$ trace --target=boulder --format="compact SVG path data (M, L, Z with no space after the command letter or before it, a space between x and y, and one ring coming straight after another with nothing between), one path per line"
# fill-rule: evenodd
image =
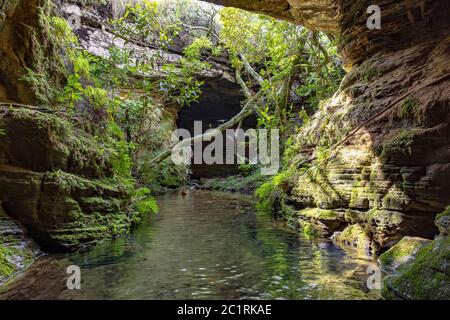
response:
M331 238L334 242L340 245L351 248L355 249L359 252L365 255L369 256L373 253L372 246L372 242L370 237L367 232L362 226L358 224L353 224L355 225L350 225L345 228L342 232L335 232Z
M383 272L387 272L391 273L395 272L402 266L409 263L414 260L418 251L425 246L429 244L432 240L415 237L405 237L396 244L388 250L382 254L379 258L379 263L381 268Z

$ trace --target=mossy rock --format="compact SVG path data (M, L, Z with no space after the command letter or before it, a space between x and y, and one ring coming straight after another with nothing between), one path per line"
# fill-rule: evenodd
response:
M435 222L435 224L438 228L441 234L445 235L449 235L450 225L450 206L448 206L445 211L437 215Z
M0 209L0 284L7 280L16 273L28 267L40 253L36 245L29 239L25 237L22 229L6 216L2 209Z
M396 274L386 278L384 288L382 294L387 299L405 299L420 300L439 299L446 300L450 299L450 236L440 236L431 243L419 249L414 260L401 267Z
M298 224L299 230L304 236L309 237L315 237L323 235L323 231L314 224L308 221L302 220L303 219L298 219Z
M328 210L317 208L307 208L297 212L298 217L299 217L298 221L308 221L307 230L313 230L312 234L320 236L329 236L335 232L336 230L340 230L343 222L340 214L336 211L332 210Z
M340 217L339 216L337 212L332 210L326 210L318 208L309 208L307 209L299 210L298 215L301 216L308 218L313 218L321 220L336 220Z
M83 130L77 129L73 123L60 116L24 109L11 109L0 116L0 128L5 129L6 134L0 136L0 148L7 157L6 161L11 165L39 172L62 170L90 178L100 178L112 176L112 165L108 153L103 152L99 141Z
M379 258L380 267L384 272L388 272L390 273L395 272L400 267L414 260L416 253L423 247L431 242L431 240L421 238L413 237L404 237L395 245L387 251L382 254Z
M370 255L372 251L372 242L370 237L364 228L359 224L348 225L342 232L337 232L333 235L332 240L336 243L342 245L346 247L353 248L366 255Z

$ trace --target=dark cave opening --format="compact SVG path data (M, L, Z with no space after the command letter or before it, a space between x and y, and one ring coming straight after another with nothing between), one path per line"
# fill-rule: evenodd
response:
M223 123L228 121L241 111L241 102L245 100L244 96L239 85L223 78L221 79L206 80L202 88L202 95L198 102L184 108L180 111L177 124L178 128L187 129L190 133L194 137L194 121L202 121L202 133L209 129L215 128ZM235 164L192 164L191 169L192 173L190 178L194 179L218 177L223 177L239 173L239 168L235 160ZM241 129L245 130L257 127L257 121L256 116L250 116L243 121ZM212 142L203 142L203 149L211 143ZM224 133L224 142L226 138Z

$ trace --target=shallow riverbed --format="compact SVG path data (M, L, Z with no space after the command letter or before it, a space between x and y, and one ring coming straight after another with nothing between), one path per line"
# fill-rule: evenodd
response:
M205 191L190 191L186 196L176 191L159 198L160 213L151 216L128 236L99 245L88 252L70 254L62 256L47 256L40 259L27 271L0 289L0 299L224 299L376 299L380 297L379 290L367 290L368 267L375 264L370 259L360 258L348 254L327 240L321 239L308 239L289 229L282 223L275 221L266 215L255 212L253 198L248 196ZM66 290L66 269L70 264L81 267L81 290Z

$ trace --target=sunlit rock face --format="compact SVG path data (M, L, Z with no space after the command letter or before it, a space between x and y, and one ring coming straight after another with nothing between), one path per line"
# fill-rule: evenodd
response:
M276 18L283 19L300 24L312 29L332 32L336 32L339 30L337 22L335 18L337 12L332 0L260 0L256 1L240 0L205 0L208 2L226 6L236 7L255 12L266 14Z

